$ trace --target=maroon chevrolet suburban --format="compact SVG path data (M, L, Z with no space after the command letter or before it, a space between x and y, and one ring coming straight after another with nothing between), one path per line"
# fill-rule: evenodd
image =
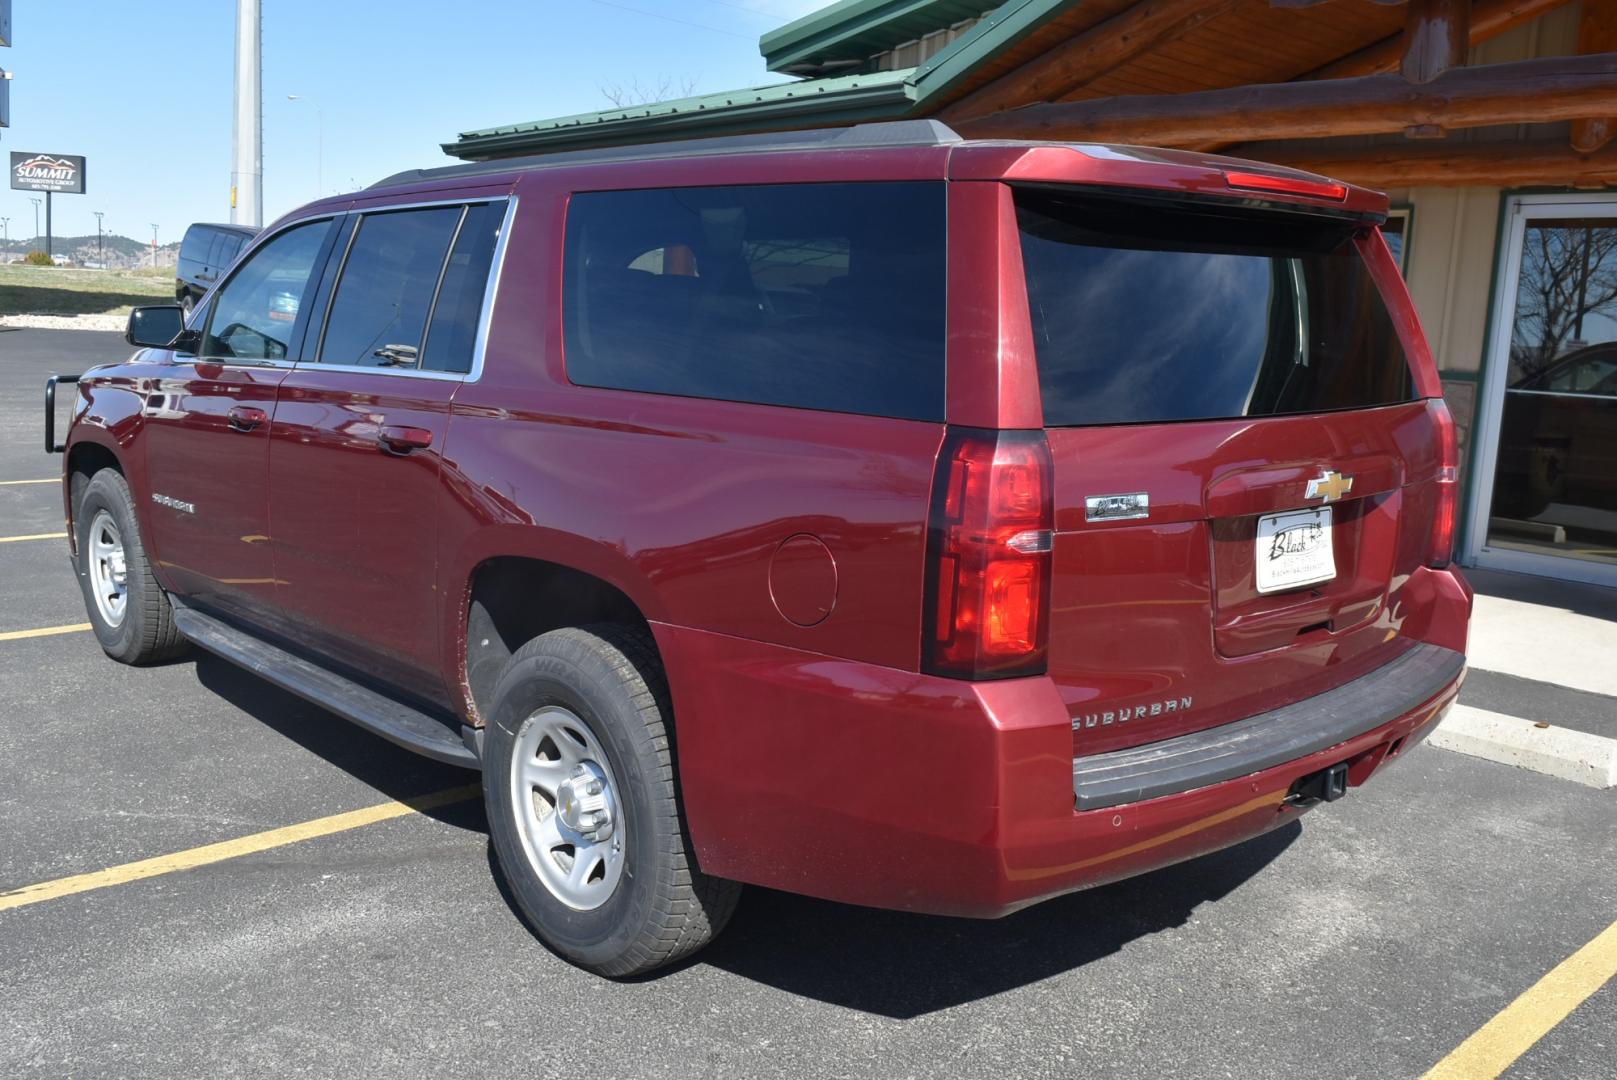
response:
M110 657L142 664L200 645L404 747L482 773L492 844L518 904L547 945L576 964L616 977L689 955L723 927L745 882L865 905L983 918L1245 841L1347 792L1424 738L1458 694L1471 592L1450 563L1456 504L1456 438L1426 342L1379 229L1382 195L1261 163L1131 147L963 141L934 121L562 154L411 172L298 210L262 232L194 310L138 308L128 322L133 357L83 374L64 443L64 508L90 620Z

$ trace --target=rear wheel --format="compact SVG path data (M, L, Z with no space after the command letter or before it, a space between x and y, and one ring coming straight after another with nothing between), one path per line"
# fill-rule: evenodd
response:
M619 977L643 973L679 959L704 946L728 921L740 892L737 884L704 875L697 867L679 807L673 763L667 690L649 634L615 625L554 630L529 642L514 654L498 682L485 740L484 785L492 843L516 901L540 938L563 957L598 974Z
M127 482L116 470L108 468L95 473L86 486L75 511L79 578L92 628L108 656L125 663L138 664L170 658L183 652L186 644L174 626L168 596L154 578L146 556Z

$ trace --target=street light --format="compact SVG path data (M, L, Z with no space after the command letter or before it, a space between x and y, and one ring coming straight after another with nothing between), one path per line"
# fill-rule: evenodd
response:
M30 197L29 201L33 204L35 216L35 240L36 244L40 235L39 226L39 213L42 200L36 197Z
M287 100L292 102L303 101L314 106L317 120L317 173L316 198L320 198L323 193L323 107L306 96L297 94L287 94Z
M105 269L103 234L103 222L104 212L97 211L93 212L97 219L98 227L98 260L101 264L102 269Z
M156 270L157 267L158 231L159 227L157 223L151 223L152 233L151 262L151 267Z
M3 243L9 251L9 217L0 217L0 237L3 237Z

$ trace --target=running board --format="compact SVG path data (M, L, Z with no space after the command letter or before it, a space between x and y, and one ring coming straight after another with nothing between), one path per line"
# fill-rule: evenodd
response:
M455 730L432 715L407 706L204 613L176 602L173 606L174 625L188 640L280 687L402 747L438 761L471 769L480 769L480 761Z

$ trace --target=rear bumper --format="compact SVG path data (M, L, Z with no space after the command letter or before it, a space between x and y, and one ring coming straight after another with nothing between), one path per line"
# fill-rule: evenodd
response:
M1365 678L1295 706L1148 751L1120 751L1100 772L1072 759L1070 718L1054 684L1043 678L967 684L665 625L653 625L674 692L683 801L701 867L711 874L844 902L940 914L993 918L1057 894L1121 879L1239 843L1287 823L1302 811L1286 799L1297 779L1346 761L1350 786L1360 785L1388 761L1424 739L1459 693L1464 657L1443 645L1420 646ZM1085 777L1103 796L1082 809ZM1177 756L1169 778L1159 766Z

